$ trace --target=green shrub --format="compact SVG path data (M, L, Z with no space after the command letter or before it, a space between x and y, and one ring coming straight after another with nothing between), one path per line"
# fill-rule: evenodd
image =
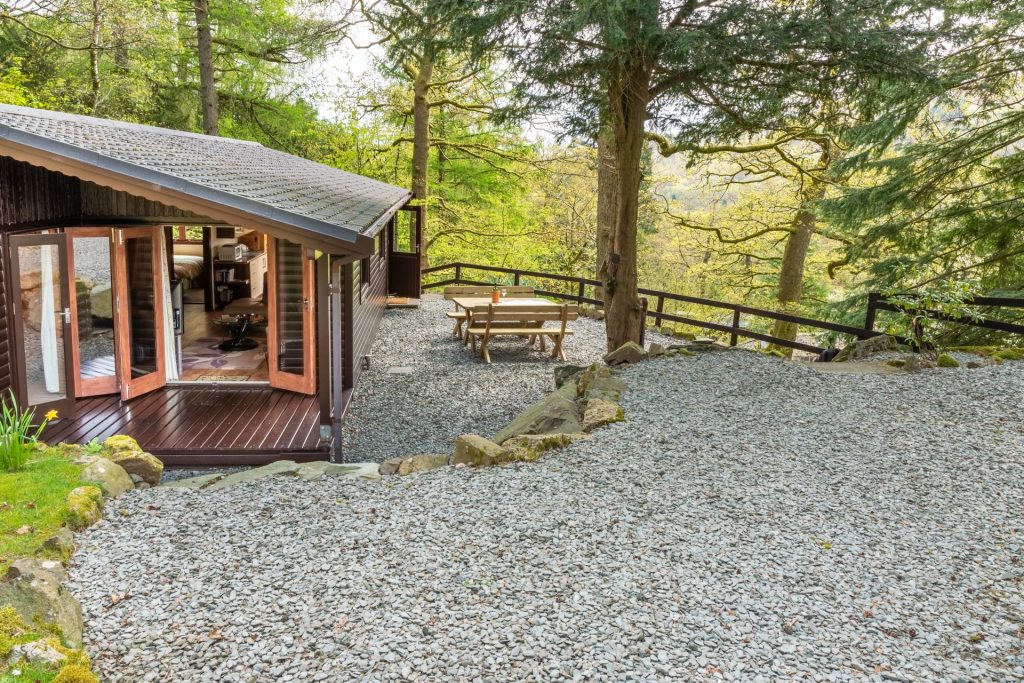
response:
M937 366L941 368L960 368L960 363L954 357L946 353L942 353L937 358Z
M0 468L9 472L23 470L30 454L35 451L40 436L47 423L58 416L55 410L48 412L40 424L33 431L34 410L19 410L13 391L9 390L8 397L0 401Z

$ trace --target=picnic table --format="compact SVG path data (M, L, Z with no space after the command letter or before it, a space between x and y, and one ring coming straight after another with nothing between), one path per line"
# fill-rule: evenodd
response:
M577 318L576 308L538 297L518 298L504 298L494 304L490 297L470 296L458 296L451 299L456 306L466 311L466 332L463 338L464 343L473 345L475 351L477 336L482 339L481 354L489 364L488 340L495 335L515 335L528 338L531 345L538 340L542 351L546 350L545 337L551 336L555 343L554 356L565 359L562 343L566 335L572 332L565 329L565 320ZM562 323L557 329L544 328L544 321L553 321ZM494 326L492 321L499 321Z

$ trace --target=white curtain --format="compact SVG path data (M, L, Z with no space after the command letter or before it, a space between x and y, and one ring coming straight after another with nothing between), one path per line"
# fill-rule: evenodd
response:
M163 302L164 331L163 340L166 363L166 381L176 381L180 378L175 339L173 314L170 287L170 274L167 267L162 268L161 291ZM161 265L168 263L167 242L162 230L157 241Z
M40 323L41 353L45 388L48 393L57 394L61 393L58 351L58 345L56 325L56 307L53 274L53 262L52 245L40 245L40 275L41 279L40 302L41 319Z

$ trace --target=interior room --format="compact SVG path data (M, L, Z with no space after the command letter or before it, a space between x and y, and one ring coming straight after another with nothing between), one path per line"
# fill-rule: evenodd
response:
M267 262L266 236L256 231L232 227L212 227L173 226L172 231L174 277L180 284L182 318L179 382L265 382L269 380L267 357L267 304L266 300Z

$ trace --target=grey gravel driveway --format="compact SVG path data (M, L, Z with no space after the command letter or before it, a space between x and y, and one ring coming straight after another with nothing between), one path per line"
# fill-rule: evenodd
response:
M1018 681L1024 679L1024 364L904 375L831 375L746 351L655 360L624 370L626 419L535 463L482 470L448 469L374 482L331 479L306 484L283 476L213 493L166 489L130 493L110 505L107 522L81 535L70 584L87 612L86 642L107 682L405 681Z

